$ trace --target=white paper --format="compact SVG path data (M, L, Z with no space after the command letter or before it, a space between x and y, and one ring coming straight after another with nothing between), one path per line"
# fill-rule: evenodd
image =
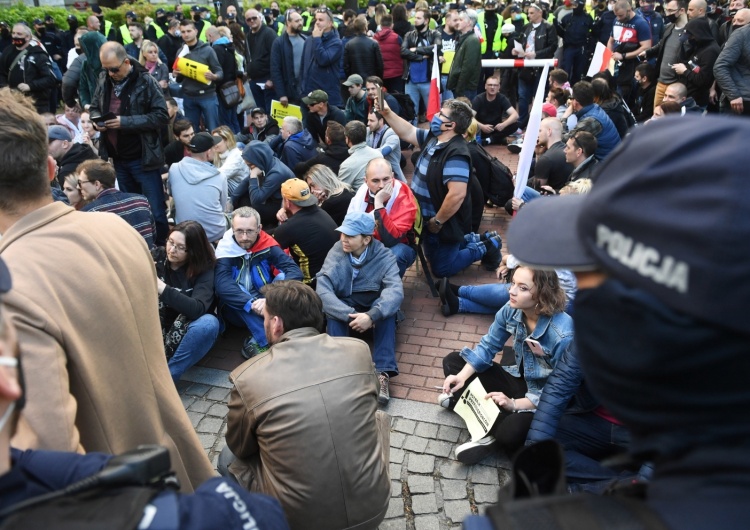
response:
M476 441L486 436L499 415L500 410L496 403L491 399L484 399L487 393L478 377L473 382L466 387L454 409L464 420L470 433L472 441Z
M514 49L522 53L520 54L524 54L525 52L523 44L516 40L514 40Z

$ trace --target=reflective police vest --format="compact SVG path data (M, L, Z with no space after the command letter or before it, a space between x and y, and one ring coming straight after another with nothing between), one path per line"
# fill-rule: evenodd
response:
M150 26L154 29L157 40L163 36L164 36L164 32L160 26L154 22L151 22Z
M127 24L122 24L119 29L121 34L122 41L124 46L133 42L133 40L128 28Z
M501 47L501 30L503 23L503 19L501 15L497 13L494 13L498 21L497 27L493 39L491 50L494 52L499 52L504 50L504 46ZM485 12L483 11L478 14L477 23L481 33L481 54L484 55L487 50L487 41L485 21Z

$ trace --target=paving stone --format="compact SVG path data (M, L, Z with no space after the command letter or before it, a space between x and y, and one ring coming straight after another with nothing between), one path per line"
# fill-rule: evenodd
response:
M212 400L216 401L225 402L227 401L230 393L230 390L223 388L218 387L214 387L207 393L205 397Z
M215 436L207 434L198 434L198 437L204 449L209 449L213 447L217 440Z
M193 396L186 395L181 393L180 396L181 402L182 400L183 407L187 410L191 404L196 400Z
M422 514L433 513L437 512L437 506L435 494L425 494L423 495L412 495L412 510L415 515Z
M386 519L404 516L404 504L403 500L399 497L392 497L389 502L388 509L385 516Z
M414 434L421 437L429 439L433 439L437 437L438 428L439 426L435 424L423 422L418 422L417 426L415 430Z
M446 442L432 439L428 441L427 446L424 452L430 454L440 457L447 457L450 455L453 445Z
M467 490L467 485L465 480L449 480L443 479L440 481L443 497L443 499L448 500L466 499L468 497Z
M407 436L403 433L397 432L390 432L390 447L401 448Z
M206 413L210 416L219 417L223 419L228 415L228 407L223 403L214 403Z
M440 530L440 525L439 518L435 515L424 515L415 517L414 521L416 530Z
M423 493L434 493L435 489L434 480L432 476L414 475L408 477L408 485L411 495Z
M397 418L394 425L394 430L405 433L410 435L414 433L416 426L416 421L402 418Z
M424 453L428 443L427 439L416 436L407 436L407 437L402 449L417 453Z
M471 514L471 507L468 500L452 500L444 502L444 513L452 522L457 523L461 522L466 517Z
M198 425L196 429L198 433L209 433L217 437L222 426L224 420L221 418L205 417Z
M212 402L200 399L194 401L188 410L200 413L206 413L213 404Z
M444 425L440 425L437 435L437 438L448 442L456 443L458 440L462 430L455 427Z
M466 480L470 467L455 461L446 461L441 464L440 471L441 476L448 479L455 479Z
M400 479L401 477L402 469L402 465L400 464L390 463L389 466L389 473L391 478L394 479Z
M434 471L435 457L430 455L425 455L409 454L407 469L409 472L416 473L430 474Z
M186 391L187 395L199 396L203 396L209 391L211 387L207 385L195 383L190 386Z
M482 465L478 465L473 467L471 474L471 481L475 484L488 484L498 486L499 482L497 469L495 468Z
M474 486L474 500L477 505L482 504L489 504L496 503L498 499L499 488L494 486L486 485L480 485L478 484Z
M190 420L194 428L195 428L204 417L205 416L201 413L193 412L188 411L187 413Z
M405 517L400 519L393 519L384 521L379 525L378 530L402 530L406 529L407 525Z
M391 480L391 497L400 497L402 494L402 482L399 480Z
M390 462L397 464L402 464L406 454L404 450L400 449L390 448Z

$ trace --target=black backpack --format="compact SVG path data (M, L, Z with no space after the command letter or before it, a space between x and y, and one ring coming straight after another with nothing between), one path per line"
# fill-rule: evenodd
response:
M389 94L395 98L398 103L400 107L400 111L399 115L407 121L412 122L417 116L417 114L412 100L409 95L396 92L389 92Z
M489 154L481 145L477 144L479 148L479 152L483 159L487 161L491 168L491 172L489 186L487 193L489 201L497 206L504 207L507 201L513 197L514 189L513 175L510 169L501 162L495 157Z

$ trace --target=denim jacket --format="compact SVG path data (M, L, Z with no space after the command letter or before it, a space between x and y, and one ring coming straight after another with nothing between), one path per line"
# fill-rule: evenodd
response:
M495 354L501 350L509 337L514 336L513 348L516 364L512 366L502 366L508 373L515 377L523 376L527 386L526 397L537 407L544 384L563 353L573 347L573 322L571 317L563 312L555 314L551 317L540 315L534 333L528 334L522 318L524 313L520 310L511 308L509 302L497 312L495 319L489 330L474 349L464 348L460 353L461 357L479 373L486 371L492 365ZM538 356L532 353L528 345L524 342L529 337L539 342L545 354L544 356ZM524 374L521 374L519 366L522 362Z

